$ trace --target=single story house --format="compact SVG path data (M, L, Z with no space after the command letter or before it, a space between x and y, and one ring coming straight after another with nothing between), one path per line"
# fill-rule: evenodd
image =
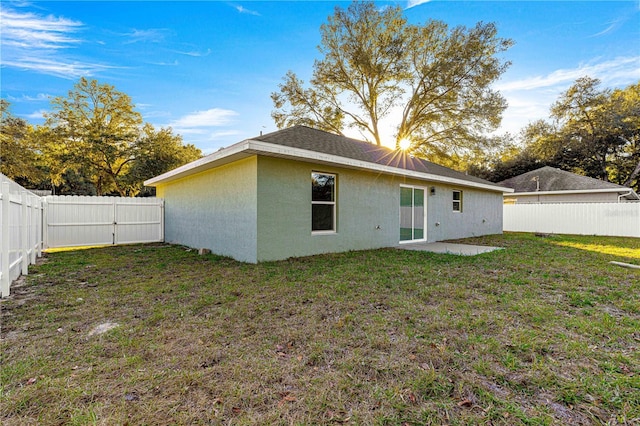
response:
M551 167L547 166L501 181L498 185L512 188L514 192L504 194L504 204L541 203L591 203L636 201L640 199L637 193L630 188L601 180L579 175Z
M245 140L147 181L144 185L156 187L157 195L165 200L165 241L197 248L208 248L214 253L253 263L332 252L390 247L409 242L426 242L502 233L502 195L508 188L416 158L402 152L303 126L296 126Z

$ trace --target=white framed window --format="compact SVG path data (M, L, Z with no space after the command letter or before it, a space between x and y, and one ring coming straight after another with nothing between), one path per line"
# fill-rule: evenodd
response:
M456 212L462 212L463 210L463 191L459 190L453 190L452 193L452 201L453 211Z
M312 186L312 228L311 226L312 233L336 233L336 174L317 172L311 172Z

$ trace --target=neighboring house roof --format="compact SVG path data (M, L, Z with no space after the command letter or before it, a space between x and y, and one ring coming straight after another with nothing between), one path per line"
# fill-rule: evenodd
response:
M159 183L168 182L255 154L280 157L367 170L465 186L482 188L494 191L509 192L509 188L420 159L413 157L402 151L389 149L366 142L333 134L303 126L296 126L259 136L243 141L147 181L144 185L153 186Z
M516 194L521 195L527 194L580 193L614 192L621 194L628 194L629 199L639 199L638 195L630 188L601 180L579 175L548 166L541 168L498 182L498 185L505 186L513 189Z

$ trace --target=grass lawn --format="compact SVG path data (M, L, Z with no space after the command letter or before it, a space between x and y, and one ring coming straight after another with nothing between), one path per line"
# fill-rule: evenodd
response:
M2 425L45 424L163 425L168 424L352 424L405 425L442 424L640 424L640 271L608 264L609 260L640 264L640 239L566 236L537 237L528 233L467 239L468 243L501 246L507 250L471 257L389 249L334 254L252 265L169 245L137 245L49 253L7 300L2 301L0 419ZM91 334L95 327L108 322L119 324L108 332Z

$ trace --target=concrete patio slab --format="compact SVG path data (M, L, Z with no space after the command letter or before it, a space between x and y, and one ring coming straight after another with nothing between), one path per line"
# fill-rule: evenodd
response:
M490 252L503 249L499 247L482 246L443 242L435 242L433 243L414 243L402 244L397 246L398 249L418 251L424 251L437 253L461 255L464 256L471 256Z

